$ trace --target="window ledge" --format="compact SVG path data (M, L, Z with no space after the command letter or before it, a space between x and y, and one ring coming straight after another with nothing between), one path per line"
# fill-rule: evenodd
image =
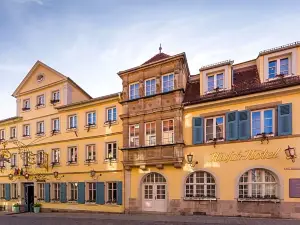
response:
M98 129L96 128L98 128L97 124L93 125L86 125L84 126L84 130Z
M249 198L238 198L237 201L240 202L269 202L280 203L280 199L257 199L253 198L255 199Z
M66 165L69 166L78 166L78 162L74 163L68 163L67 161Z
M97 205L96 202L85 202L86 205L92 205L96 206Z
M31 138L30 134L29 136L22 136L23 141L24 140L29 139Z
M282 77L278 76L273 78L267 78L266 81L267 82L276 80L281 79L292 77L297 76L298 75L288 74L286 75L285 75Z
M67 127L66 132L74 132L78 131L78 128L68 128Z
M203 197L184 197L183 200L188 201L217 201L217 198Z
M117 120L115 121L111 121L111 122L110 124L107 120L104 124L104 127L108 127L116 125L120 124L119 123L119 121Z
M36 106L36 110L47 107L44 105L46 104L42 105L38 105Z
M111 162L107 159L104 159L103 163L108 164L109 163L114 164L119 162L118 159L112 159Z
M89 162L85 160L84 162L84 166L85 165L98 164L97 160L91 161Z
M36 135L37 137L41 137L45 136L45 133L37 133Z
M206 91L205 94L209 94L216 93L228 90L229 89L223 88L221 88L217 91L218 90Z

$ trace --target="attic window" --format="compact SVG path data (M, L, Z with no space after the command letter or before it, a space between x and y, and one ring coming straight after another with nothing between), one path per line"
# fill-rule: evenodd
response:
M37 77L37 81L40 82L42 82L44 79L44 75L43 74L39 74Z

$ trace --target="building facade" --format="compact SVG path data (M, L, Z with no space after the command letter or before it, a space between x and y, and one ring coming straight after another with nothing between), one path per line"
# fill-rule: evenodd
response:
M33 202L42 202L42 210L68 211L72 210L133 213L148 212L188 215L192 214L300 218L300 165L296 155L300 145L299 110L300 88L300 42L261 51L255 59L236 64L231 60L201 67L198 75L190 75L188 64L185 53L170 56L161 52L139 66L119 72L123 87L122 92L93 99L73 81L42 63L37 62L22 82L13 95L17 100L17 116L0 121L1 156L0 165L0 205L7 209L17 201L28 210Z

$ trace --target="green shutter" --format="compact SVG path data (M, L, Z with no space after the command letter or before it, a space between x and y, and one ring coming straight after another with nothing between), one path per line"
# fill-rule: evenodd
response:
M80 204L85 204L85 183L83 182L79 182L78 185L78 197L77 202Z
M239 139L243 140L248 139L250 139L251 135L250 117L250 112L249 110L245 110L243 111L239 111L238 113L239 117L238 120L239 120L238 127L239 135Z
M203 143L203 118L199 117L193 117L192 120L192 140L193 144L199 144Z
M66 187L66 183L60 183L60 202L64 203L67 202L66 191L67 191Z
M288 104L282 104L278 105L277 112L278 110L278 136L292 135L292 104L290 103Z
M44 198L45 202L50 202L50 183L45 183L45 187L44 185L45 189L45 200Z
M226 140L237 140L238 138L238 112L236 111L232 111L234 112L227 112L226 115Z
M118 205L122 205L123 196L122 185L122 181L118 181L120 182L117 182L117 203Z
M97 182L96 185L96 204L101 204L101 205L105 204L105 193L104 182Z
M8 201L11 199L10 184L5 184L5 200Z

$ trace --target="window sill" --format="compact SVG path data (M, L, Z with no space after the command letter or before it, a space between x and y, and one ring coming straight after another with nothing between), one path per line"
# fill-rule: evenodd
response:
M268 82L276 80L281 79L292 77L297 76L298 75L286 74L288 75L284 75L283 77L278 76L273 78L267 78L266 81Z
M213 144L216 142L212 140L211 140L204 142L210 144L208 143ZM215 141L217 142L217 143L226 141L224 139L220 139Z
M78 166L78 162L74 163L66 163L67 166Z
M184 197L183 200L188 201L217 201L217 198L213 198L205 197L207 198L203 197L205 198L199 197Z
M92 125L88 126L90 125L85 125L84 127L84 131L85 130L97 129L98 127L96 124L94 125Z
M98 164L97 160L93 161L89 161L91 162L85 161L84 160L84 165Z
M217 92L217 90L207 91L204 93L207 94L217 93L220 92L225 91L228 89L224 88L220 88Z
M54 166L52 161L51 166L51 167L55 168L53 167L60 167L62 165L59 163L55 163Z
M47 107L44 105L38 105L37 107L36 105L36 110Z
M86 205L95 205L96 206L97 205L96 202L85 202Z
M28 112L32 110L30 108L28 109L22 109L23 114L24 112Z
M78 128L68 128L67 127L66 132L74 132L78 131Z
M45 136L45 133L38 133L37 132L36 137L41 137Z
M115 164L119 162L117 159L113 159L110 161L107 159L106 159L102 162L105 164L111 164L109 163L114 164Z
M267 202L280 203L280 199L259 199L243 198L238 198L237 201L240 202Z
M23 141L24 140L29 139L31 138L30 134L29 136L22 136Z
M116 121L111 121L111 122L110 124L107 120L104 124L104 127L110 127L116 125L120 124L119 123L117 119Z

